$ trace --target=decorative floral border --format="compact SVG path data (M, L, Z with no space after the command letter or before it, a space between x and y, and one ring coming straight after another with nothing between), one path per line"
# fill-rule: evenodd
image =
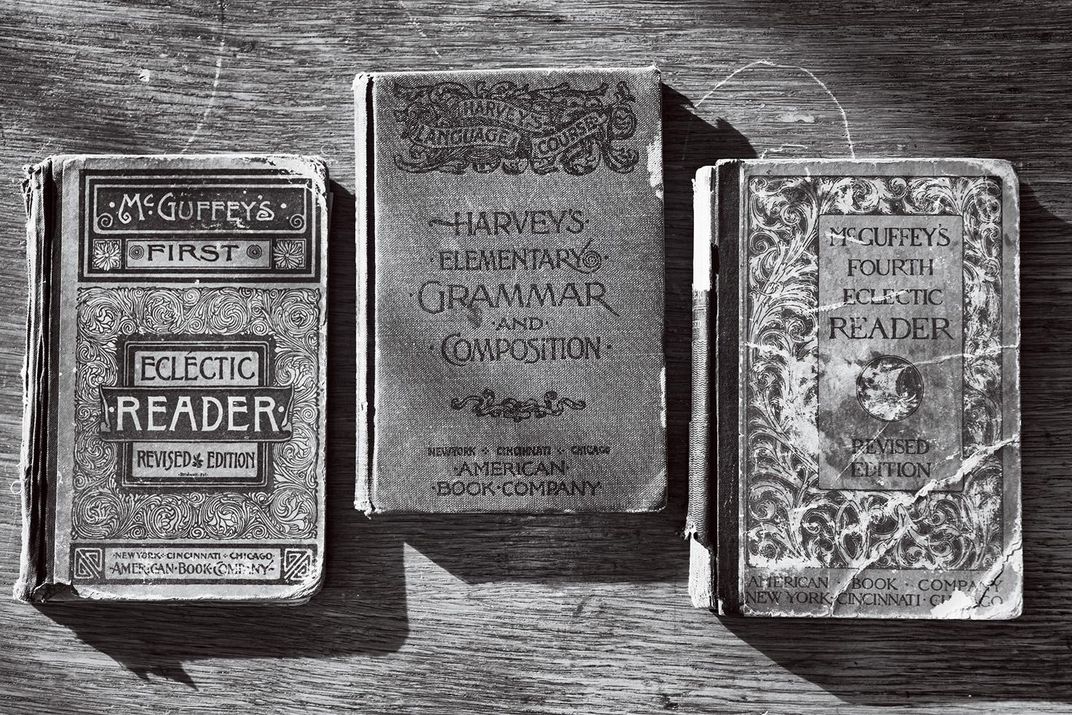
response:
M787 434L789 408L815 414L818 367L817 312L818 304L818 220L824 214L962 215L964 223L964 392L963 459L970 458L1001 439L1001 225L1002 195L1000 181L989 177L792 177L751 177L748 188L746 253L747 329L743 376L746 401L744 507L749 566L775 567L788 564L835 568L861 567L917 569L984 569L996 559L1002 547L1002 466L999 452L987 454L964 479L962 492L930 492L913 498L904 492L818 489L817 458Z
M74 476L72 533L75 539L228 539L315 538L317 532L320 395L320 329L319 290L310 289L199 288L166 289L134 288L88 288L79 290L77 309ZM142 335L273 335L276 346L271 384L293 386L292 416L293 439L273 446L273 489L266 491L224 491L148 492L128 491L117 487L117 445L99 438L100 408L99 387L118 384L117 341L121 336Z

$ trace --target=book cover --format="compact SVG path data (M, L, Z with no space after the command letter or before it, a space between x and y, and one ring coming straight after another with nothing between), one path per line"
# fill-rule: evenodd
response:
M666 489L662 331L663 237L659 74L654 67L639 69L516 70L366 74L355 79L358 174L358 334L370 337L358 352L359 426L356 507L367 512L520 512L641 511L662 508Z
M29 601L79 599L304 601L320 587L324 547L324 460L326 377L325 263L328 214L326 170L320 161L296 156L54 156L28 169L24 186L28 213L29 303L22 477L24 522L22 564L14 596Z
M715 374L715 458L691 475L715 495L691 510L717 523L714 561L703 559L704 539L694 538L694 599L723 613L774 616L1007 619L1020 615L1022 596L1020 481L1018 184L1008 162L964 159L731 161L705 171L697 182L718 249L717 318L705 326L717 344L706 367Z

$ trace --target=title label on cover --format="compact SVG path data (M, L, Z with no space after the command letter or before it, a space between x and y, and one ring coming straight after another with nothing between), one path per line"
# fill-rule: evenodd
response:
M82 235L80 265L83 278L112 281L158 279L184 280L195 277L270 277L274 280L315 280L318 271L316 237L317 209L311 181L270 170L251 173L229 174L187 172L176 175L156 173L134 175L88 171L82 177Z
M819 362L818 391L819 487L826 489L917 489L934 479L945 489L959 489L960 480L953 480L960 466L963 396L963 219L958 216L823 215L819 218L817 335Z

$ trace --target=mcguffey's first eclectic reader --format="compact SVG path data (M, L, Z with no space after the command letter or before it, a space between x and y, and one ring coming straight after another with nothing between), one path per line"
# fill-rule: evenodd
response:
M325 422L327 202L326 169L320 161L301 157L224 155L193 157L56 156L28 169L26 181L30 290L23 467L24 546L16 597L32 601L76 599L304 601L320 587L324 546L324 448Z

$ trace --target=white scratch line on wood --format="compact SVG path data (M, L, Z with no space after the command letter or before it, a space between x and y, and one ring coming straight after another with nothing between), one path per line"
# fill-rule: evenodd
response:
M424 39L437 57L441 57L440 53L426 33L425 33L421 24L417 19L410 11L406 4L403 0L399 0L399 4L407 18L409 23L414 27L420 36Z
M807 149L807 146L799 143L784 143L773 149L768 148L763 151L760 156L761 159L765 158L769 151L780 152L787 148L792 148Z
M751 62L734 70L721 80L706 94L695 104L696 109L705 101L737 75L756 66L777 66L769 60L764 59Z
M852 140L847 115L843 107L829 87L812 72L803 66L779 64L767 59L761 59L746 64L734 70L721 80L695 104L696 108L710 97L736 76L745 71L758 66L764 66L773 68L798 70L804 73L825 91L837 107L840 113L851 158L856 159L854 144Z
M180 153L185 153L191 144L201 131L207 119L209 114L215 105L222 67L223 54L225 43L225 39L221 37L216 55L215 72L209 98L201 117Z

